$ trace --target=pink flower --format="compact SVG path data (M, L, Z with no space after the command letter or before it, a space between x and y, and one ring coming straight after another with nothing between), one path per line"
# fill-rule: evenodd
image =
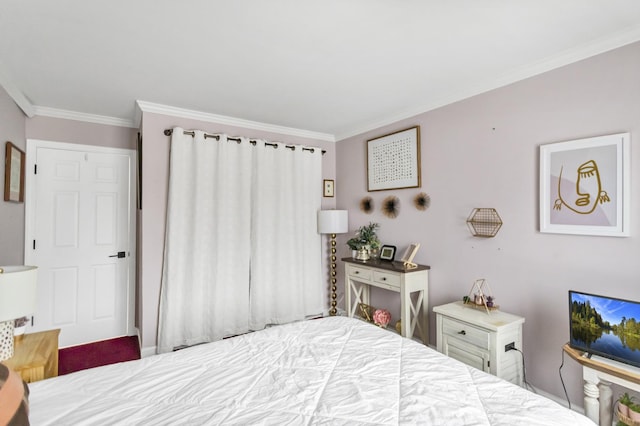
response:
M385 309L376 309L373 315L373 319L375 324L381 326L386 327L390 321L391 319L391 314Z

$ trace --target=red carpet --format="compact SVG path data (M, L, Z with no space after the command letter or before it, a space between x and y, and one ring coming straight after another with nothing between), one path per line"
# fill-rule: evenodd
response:
M117 338L83 345L65 348L59 350L59 360L58 375L68 374L77 371L100 366L137 359L140 359L140 349L137 336L126 336Z

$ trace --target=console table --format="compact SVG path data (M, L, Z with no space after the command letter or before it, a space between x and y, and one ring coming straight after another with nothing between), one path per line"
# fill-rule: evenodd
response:
M584 384L584 407L586 416L599 425L611 425L613 413L613 397L610 385L614 383L626 388L636 391L640 391L640 369L632 366L594 355L589 359L583 352L573 349L566 343L563 348L564 352L582 365Z
M427 322L428 312L428 276L429 266L421 265L411 269L405 268L402 262L395 262L379 260L360 261L352 258L343 258L345 265L345 305L348 317L353 317L358 311L359 303L370 304L370 287L376 287L395 292L400 293L401 317L401 336L413 338L416 328L424 344L428 344L428 326ZM411 297L416 292L415 301Z

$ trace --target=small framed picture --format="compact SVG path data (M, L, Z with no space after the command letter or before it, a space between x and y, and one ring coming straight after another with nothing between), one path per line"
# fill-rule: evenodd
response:
M383 245L380 251L380 259L382 260L389 261L393 261L395 257L396 248L395 246L387 245Z
M407 268L413 268L417 267L417 264L413 263L413 260L420 246L420 243L414 243L410 245L409 245L401 259L401 260Z
M18 202L20 203L24 201L25 169L25 153L12 143L10 142L6 142L5 163L5 176L4 197L4 201Z
M334 180L324 179L323 182L323 196L326 197L334 197Z

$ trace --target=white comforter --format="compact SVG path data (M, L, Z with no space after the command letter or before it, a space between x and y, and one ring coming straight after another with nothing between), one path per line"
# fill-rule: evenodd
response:
M594 425L588 419L549 400L446 357L420 344L355 319L333 317L274 327L263 331L145 359L98 368L31 384L31 420L33 425L169 425L232 424L307 425L311 424L376 425L408 424L437 425Z

